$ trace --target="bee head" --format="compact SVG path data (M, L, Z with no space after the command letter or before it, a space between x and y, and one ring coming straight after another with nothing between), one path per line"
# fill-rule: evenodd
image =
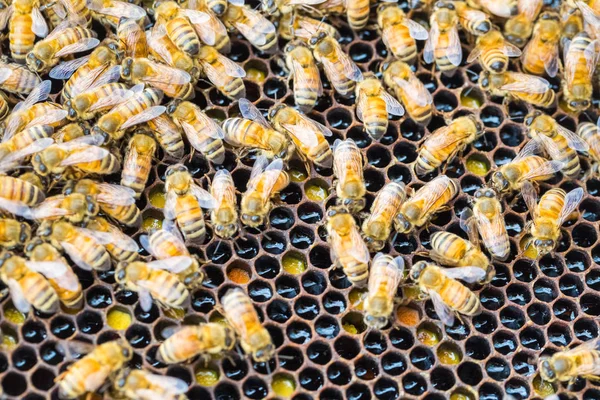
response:
M556 244L554 240L550 239L541 239L537 238L539 239L534 239L533 244L534 247L537 251L539 257L541 257L549 253L554 249Z
M13 256L12 253L11 253L7 251L2 251L4 252L0 253L0 268L4 267L5 262Z
M53 228L53 224L49 221L43 221L38 228L35 234L39 237L48 237L52 234Z
M364 322L369 328L374 329L380 330L384 328L387 324L388 323L388 319L386 317L382 316L373 316L369 314L366 314L364 318Z
M127 267L130 263L123 261L118 264L116 268L114 276L117 283L124 286L126 285L127 271Z
M267 362L273 357L275 350L275 346L271 343L267 343L266 345L258 349L253 355L253 359L257 362Z
M541 376L544 381L552 382L556 380L556 372L553 367L548 357L545 357L540 360L539 368Z
M509 183L505 176L499 171L495 171L497 172L494 172L491 178L491 184L494 190L498 192L502 192L508 189Z
M490 31L492 27L490 21L483 21L480 23L475 27L474 27L477 32L481 35L482 35Z
M309 42L310 46L314 47L316 45L327 37L327 33L323 31L321 31L317 33L317 34L310 38Z
M216 233L219 237L227 238L231 237L236 233L237 229L237 224L233 223L232 224L228 224L224 225L219 224L215 225L215 229Z
M242 221L245 225L253 227L257 227L263 224L264 219L262 215L256 214L246 213L242 213L241 216Z
M489 198L493 198L496 196L496 192L493 189L485 187L480 189L479 189L475 192L474 197L478 199L484 197Z
M131 346L128 341L122 338L118 339L118 341L119 346L120 344L121 350L121 356L126 360L130 360L133 356L133 350Z
M225 345L225 349L228 350L232 349L235 346L236 342L236 338L234 330L228 327L225 327L225 339L224 341Z
M442 9L455 10L455 6L452 3L444 1L439 1L435 3L434 8L437 9Z
M181 103L181 100L173 100L167 104L167 106L166 110L167 114L171 116L172 115L175 113L178 107Z
M26 59L27 66L35 72L39 72L43 71L46 67L46 63L39 58L33 53L35 52L31 52L27 54Z
M101 135L104 139L104 143L108 143L109 142L111 138L110 134L101 128L99 128L101 127L97 125L93 127L91 131L93 135L97 134Z
M481 88L485 90L489 90L490 88L490 79L489 72L485 71L482 71L479 76L479 83Z
M222 3L215 3L217 4L213 4L210 9L212 10L212 12L218 16L222 16L225 13L226 9L226 5Z
M378 240L372 237L365 235L364 240L367 245L371 250L378 251L382 249L385 245L385 242L381 240Z
M525 125L527 126L531 126L537 117L538 117L544 114L541 111L537 110L535 110L527 115L524 120Z
M410 278L413 282L417 282L421 276L422 272L426 268L427 264L427 263L423 261L418 261L420 262L415 263L410 270L409 274Z
M40 237L36 237L27 242L24 249L25 253L29 256L35 249L38 246L44 243L42 239Z
M394 220L395 227L398 233L404 233L408 232L412 229L412 225L407 219L404 214L400 213L396 216L395 222Z
M125 387L130 371L128 368L125 368L120 370L114 380L114 386L118 391L122 391Z
M31 236L31 230L30 226L26 223L22 222L20 225L19 236L19 243L22 244L26 243L30 238Z
M582 99L578 100L570 100L567 104L568 107L571 111L576 112L582 112L588 109L590 105L591 104L589 100L585 99Z
M268 113L268 117L270 120L274 118L279 111L287 107L287 105L283 104L276 104L269 109Z
M131 79L132 67L134 62L134 58L128 57L123 60L122 64L121 73L121 77L125 80L129 80Z

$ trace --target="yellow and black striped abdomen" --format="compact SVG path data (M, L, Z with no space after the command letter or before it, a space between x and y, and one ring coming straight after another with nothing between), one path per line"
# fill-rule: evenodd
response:
M123 162L123 167L120 185L133 189L136 193L135 197L138 199L145 188L151 171L152 165L153 151L150 153L144 151L146 149L138 148L135 158L131 163L128 159ZM129 153L128 152L127 157L133 157L135 156ZM133 145L135 148L135 143Z
M128 226L139 226L141 223L141 214L139 209L136 204L132 204L125 206L116 205L107 203L100 203L100 207L102 211L106 213L108 216L117 221Z
M377 140L384 136L387 131L388 125L388 116L386 102L381 96L368 96L365 107L363 110L363 123L368 134Z
M452 64L447 55L448 49L450 45L449 40L449 35L446 33L440 33L438 40L437 45L434 49L434 56L436 64L440 71L444 72L451 71L458 68Z
M508 58L502 49L494 46L495 47L489 47L484 50L480 56L481 63L486 69L495 73L498 73L506 71L509 62Z
M223 142L220 138L215 138L211 131L213 127L201 123L201 122L197 120L190 123L194 128L195 135L202 154L211 161L212 161L216 164L222 164L225 158L225 150Z
M409 28L402 24L394 24L389 27L384 29L382 34L385 38L390 52L401 61L412 65L417 59L417 48L415 39L410 36Z
M36 125L29 128L18 133L6 142L4 143L13 151L17 151L23 149L36 141L36 140L51 137L54 131L52 127L45 125Z
M348 96L355 91L356 86L356 82L352 80L347 78L344 69L344 65L335 55L336 59L328 62L332 63L335 69L335 74L331 74L327 76L331 83L339 94L343 96Z
M29 206L35 205L41 202L45 197L43 192L36 186L26 181L17 178L6 176L0 176L0 197L10 200L22 202Z
M572 360L575 366L576 366L575 371L578 377L581 376L596 376L600 374L600 352L597 350L587 350L583 351L578 351Z
M63 102L68 99L72 98L72 90L74 85L89 74L92 69L89 64L85 64L77 69L65 83L62 90L62 98Z
M59 386L59 392L63 398L77 398L87 392L86 385L88 376L95 374L101 371L106 370L105 366L101 365L96 359L89 357L77 362L70 366L66 372L56 378L60 379ZM108 370L106 374L108 378Z
M553 141L557 151L553 158L556 156L555 160L565 164L561 170L564 175L569 178L574 178L578 176L581 169L578 155L576 151L570 147L565 137L559 134L557 134L550 139Z
M558 188L554 188L545 193L540 199L538 204L536 208L536 218L546 218L557 221L562 209L564 206L565 198L566 194L564 190Z
M175 44L179 48L193 58L198 55L200 47L200 41L193 27L185 18L178 17L169 21L166 25L166 29L170 38Z
M27 300L32 306L42 312L47 313L55 311L58 305L58 297L54 289L50 285L50 284L41 274L33 272L29 272L18 281Z
M104 246L98 244L87 236L79 235L69 242L69 243L75 247L79 252L80 257L89 265L94 269L99 270L109 269L110 263L110 256Z
M465 255L469 247L469 243L462 238L450 232L436 232L431 238L431 246L434 252L441 255L445 258L450 259L456 262L460 261Z
M203 212L196 198L191 194L187 194L178 197L176 207L177 222L185 238L189 240L195 240L201 242L204 238L206 231Z
M595 162L600 162L600 129L598 129L597 124L586 122L579 125L577 130L577 134L589 145L588 153Z
M187 300L189 296L189 293L187 289L180 281L176 275L166 271L160 270L153 270L148 279L153 282L160 288L158 292L152 294L157 300L170 307L177 308L182 308L182 306Z
M35 35L32 30L32 23L33 25L31 14L20 14L16 13L10 18L9 28L10 30L9 36L10 42L10 47L12 58L17 62L21 64L25 64L25 59L27 55L33 48L35 41Z
M220 79L222 80L219 85L216 84L217 88L224 93L224 94L232 99L238 99L246 97L246 89L243 81L241 78L226 76L221 76ZM216 58L208 63L217 71L221 71L220 74L225 74L224 67Z
M363 29L367 24L369 16L370 8L370 0L348 0L346 4L347 10L346 10L348 21L352 29L357 30Z
M304 111L310 111L315 105L318 98L319 84L320 83L319 76L319 71L315 64L306 64L301 66L306 77L313 77L316 79L306 79L302 85L294 78L294 102Z
M531 103L536 106L545 108L549 107L553 105L556 97L555 91L549 88L548 90L542 93L536 93L514 92L510 92L513 96L522 101Z
M149 237L149 241L152 248L157 257L161 259L173 257L177 256L188 255L182 253L175 243L171 240L172 235L167 233L163 230L159 230L153 234Z
M172 157L179 158L183 157L184 148L184 144L181 131L172 120L163 114L156 118L147 122L147 125L150 129L161 147Z
M95 32L89 29L79 26L74 26L76 27L67 28L62 32L51 39L54 43L54 48L55 52L57 52L65 47L73 44L85 38L93 38L97 36Z
M368 264L360 262L353 257L349 255L344 254L337 259L347 277L348 280L354 284L360 286L366 283L368 276Z
M270 148L263 139L266 139L266 135L265 128L261 125L249 119L236 117L232 118L229 118L223 122L223 129L225 136L225 140L230 144L236 146L257 148L263 150L270 150Z
M480 302L477 296L469 289L456 280L448 278L445 278L443 283L437 292L441 297L447 306L460 313L466 315L474 315L478 313L480 309Z
M99 160L94 161L85 163L76 164L74 167L85 172L105 175L110 174L117 172L120 168L120 164L117 158L112 154L108 154L107 156Z
M445 142L435 139L435 133L429 139L424 142L419 152L418 158L415 163L415 172L419 175L425 174L439 167L442 163L446 161L463 147L465 140L459 140L452 142L451 137ZM439 133L445 135L447 133Z

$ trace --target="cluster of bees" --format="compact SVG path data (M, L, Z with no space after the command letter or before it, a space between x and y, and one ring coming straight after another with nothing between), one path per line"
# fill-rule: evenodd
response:
M326 230L334 267L342 269L351 283L368 288L364 304L366 325L377 330L388 326L399 286L418 285L424 298L430 298L442 323L452 326L457 314L472 316L480 311L480 301L468 284L487 284L494 276L493 260L505 260L511 251L502 212L501 197L519 192L530 210L530 243L540 256L555 250L561 227L582 201L583 190L550 189L538 201L535 183L552 178L558 171L573 179L581 174L578 151L587 154L595 166L585 176L597 173L600 160L600 128L594 123L581 123L573 133L539 110L526 117L530 140L512 161L496 169L460 218L468 240L447 231L432 234L429 261L417 261L406 274L403 258L378 253L394 232L406 234L426 225L461 192L457 181L441 174L414 192L401 183L389 182L377 195L368 214L364 215L366 188L362 154L353 140L337 140L330 146L331 130L306 115L322 93L321 69L338 95L356 97L356 114L374 141L384 137L390 116L406 116L426 126L434 113L433 97L414 73L418 41L425 41L423 59L446 74L453 74L463 59L459 28L475 43L467 62L478 60L483 69L478 84L491 95L544 108L554 104L557 96L544 76L561 76L563 103L571 113L584 113L592 106L593 82L600 57L600 2L566 0L559 11L542 11L543 0L416 1L413 7L429 12L428 28L409 18L395 1L376 4L377 24L390 56L381 68L381 78L361 71L340 46L338 29L321 18L326 15L344 15L353 30L366 28L372 4L369 0L264 0L259 11L240 1L208 0L161 1L148 7L116 0L59 0L41 4L38 0L14 0L0 9L0 28L9 27L10 58L0 62L0 115L3 120L0 160L0 207L6 215L0 222L0 279L8 288L15 307L22 312L55 313L62 306L77 309L83 305L82 287L71 265L85 270L108 271L115 265L115 281L138 294L141 309L148 311L156 301L162 308L187 308L190 292L203 282L202 261L188 251L185 241L202 243L206 233L205 210L210 210L210 223L216 236L232 240L243 227L264 227L278 193L290 183L286 165L293 156L322 168L334 168L336 203L327 210ZM134 351L124 339L89 348L80 342L67 345L87 354L57 378L61 396L71 399L99 389L110 379L113 396L135 399L164 398L183 399L188 388L183 381L125 367ZM233 349L237 344L258 363L273 358L276 349L244 290L232 289L219 300L229 325L211 323L181 328L160 345L158 353L164 363L176 363ZM262 53L277 54L280 38L289 41L278 58L293 84L295 107L277 103L265 115L245 98L244 69L228 58L231 32L238 32ZM158 147L174 160L183 158L186 142L217 168L208 191L199 186L183 164L172 164L166 171L165 220L161 229L140 237L140 243L155 260L141 261L139 245L119 227L140 227L141 214L135 202L145 189ZM424 139L413 167L419 177L444 166L484 133L483 125L474 114L453 119ZM545 380L571 381L578 376L599 374L598 341L542 359L539 370ZM240 115L217 123L192 101L198 79L205 79L226 96L238 101ZM258 153L246 189L239 202L231 174L221 166L228 146L239 154ZM60 94L50 95L52 83L38 75L65 81ZM106 28L103 41L91 27L92 18ZM510 57L520 57L520 72L509 71ZM120 173L120 184L103 182L103 177ZM57 181L63 193L48 196ZM18 175L17 169L30 165L33 171ZM88 56L74 58L73 54L92 51Z

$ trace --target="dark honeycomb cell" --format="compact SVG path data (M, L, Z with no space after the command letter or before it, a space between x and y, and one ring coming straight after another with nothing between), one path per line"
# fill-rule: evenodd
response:
M303 322L296 321L289 324L286 329L286 334L291 341L297 344L301 345L309 341L312 336L310 326Z
M549 327L547 332L548 340L553 344L558 347L566 347L572 340L571 336L570 331L566 326L557 323Z
M548 279L543 278L539 279L535 282L533 287L534 295L538 300L549 303L553 300L558 296L558 292L553 282Z
M55 342L46 342L41 346L39 351L41 359L45 362L50 365L57 365L61 363L65 358L64 354L64 350Z
M576 273L583 272L589 268L590 264L589 256L582 252L577 250L572 250L565 255L565 260L567 267L571 272Z
M416 396L423 394L427 389L427 383L424 378L420 375L416 373L409 373L403 376L402 385L406 393Z
M475 329L479 332L485 334L489 334L493 332L497 329L497 321L494 315L488 312L483 312L477 315L472 318L472 323Z
M304 296L296 299L294 306L294 310L296 314L303 319L312 320L319 314L320 308L316 299L308 296Z
M315 238L313 231L307 228L299 226L292 229L290 233L290 241L291 245L299 249L306 249L310 247L314 242Z
M308 359L317 364L321 365L325 365L331 360L332 356L332 352L330 347L327 343L323 342L314 342L309 345L306 352Z
M539 350L543 348L545 341L544 335L542 330L531 326L527 327L521 331L519 338L521 345L529 349L535 350Z
M28 321L21 327L22 336L24 340L30 343L34 343L35 344L40 343L46 339L47 333L44 324L38 321Z
M256 302L261 302L259 303L265 302L271 299L273 295L273 291L270 284L268 282L260 280L255 280L248 285L248 294L251 299Z
M108 288L101 286L96 286L88 289L86 296L86 300L87 304L93 308L106 308L112 304L112 298L110 290Z
M506 382L505 390L506 388L506 393L518 399L524 399L528 398L530 393L530 389L527 383L519 378L513 378Z
M500 321L502 325L509 329L513 330L517 330L521 328L525 323L525 316L523 312L518 308L513 306L503 308L500 312Z
M318 369L312 368L306 368L301 370L299 376L299 382L301 386L305 389L309 391L317 391L323 386L324 382L324 377Z
M294 216L291 210L283 207L277 207L271 211L270 216L270 220L271 226L277 229L284 230L290 229L294 224Z
M506 331L499 331L493 335L492 339L494 347L496 351L504 355L510 354L516 350L518 346L517 338L511 333Z
M396 382L390 379L386 378L380 378L375 384L373 388L374 393L376 398L382 400L390 400L397 399L400 393L398 386Z
M332 339L336 337L340 332L340 328L337 320L331 317L327 316L320 316L315 322L315 330L318 335L326 339Z
M352 375L350 370L345 363L337 362L333 362L327 369L327 377L329 381L336 385L341 386L347 384L351 381Z
M597 232L592 226L588 224L581 223L574 227L572 233L573 243L580 247L587 248L591 246L596 243L597 239Z
M77 316L77 326L79 331L86 334L94 334L98 332L102 329L103 324L101 315L98 313L90 311L85 311Z
M553 305L553 312L554 316L564 321L571 321L576 318L578 313L576 304L571 301L567 299L558 299ZM582 305L582 311L583 309L583 302ZM583 301L583 297L581 300Z
M581 318L574 323L573 330L577 339L581 341L588 341L598 337L598 327L596 323L590 319L586 318Z
M27 371L34 367L37 363L37 359L35 351L32 347L24 346L18 348L13 352L11 357L12 363L14 367L21 371Z
M581 309L584 313L589 315L596 316L600 315L600 297L593 294L584 294L580 299L580 303Z
M528 287L525 285L516 283L508 286L506 290L507 298L510 301L520 306L523 306L527 304L531 301L531 294Z
M385 338L380 332L374 331L370 331L365 336L363 342L364 348L369 352L373 354L377 355L381 354L386 351L387 347L387 343Z
M323 216L323 212L321 208L317 204L308 202L304 203L298 207L298 215L299 219L308 224L313 224L318 222L322 220Z
M268 393L268 389L267 384L263 380L258 378L253 377L246 380L243 384L242 388L244 395L251 399L262 399L266 397Z
M488 360L485 367L485 370L488 376L493 379L499 381L503 381L509 377L510 373L510 367L508 363L504 359L498 358L493 358Z
M19 396L24 393L27 389L27 382L24 376L20 374L13 372L8 372L2 380L2 387L6 395L11 396Z
M550 320L552 316L550 309L545 304L541 303L535 303L527 308L527 314L531 320L533 322L538 325L543 325L547 324Z
M474 359L479 360L483 360L487 358L490 354L491 349L490 348L487 340L482 337L474 336L466 340L465 347L466 355Z

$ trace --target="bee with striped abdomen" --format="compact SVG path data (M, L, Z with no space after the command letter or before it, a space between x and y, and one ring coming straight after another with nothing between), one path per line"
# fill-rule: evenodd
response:
M14 157L15 152L19 152L27 148L36 142L41 139L51 138L55 130L49 125L34 125L17 133L11 137L8 137L5 141L4 138L0 144L0 164L2 160L10 156Z
M543 0L518 0L518 14L510 17L504 24L504 35L508 41L520 48L523 48L527 43L533 31L534 24L544 4Z
M31 210L30 215L31 219L40 220L56 220L64 218L72 223L80 223L98 214L99 207L92 197L78 193L73 193L66 195L55 195L47 198L41 203Z
M232 176L226 169L222 169L216 172L212 180L211 189L211 194L215 200L215 206L211 211L211 220L215 234L220 237L226 239L232 238L239 229L239 225L237 208L236 189Z
M149 50L149 44L145 33L141 25L144 22L130 18L121 18L117 27L116 36L120 41L124 57L130 57L134 58L141 57L147 57Z
M399 256L394 258L388 254L378 253L374 258L369 272L369 276L367 296L364 301L363 307L365 311L364 322L369 328L376 329L383 329L387 324L393 312L394 305L394 301L398 287L404 278L404 262L403 258Z
M554 104L556 96L548 81L542 78L537 76L508 71L497 74L492 74L487 71L484 71L480 74L479 83L482 89L488 92L493 96L504 97L505 104L509 99L519 100L525 103L530 103L535 106L548 108Z
M87 6L91 11L92 17L104 25L113 29L117 28L121 19L126 18L136 20L143 20L146 16L145 10L141 7L128 1L110 0L87 0Z
M364 221L362 225L363 236L369 248L377 251L383 248L392 231L393 222L403 203L406 199L406 189L403 183L390 182L383 187L378 193L371 207L369 215Z
M0 218L0 246L7 249L13 249L19 246L23 246L31 238L31 228L28 223L19 221L11 218Z
M518 0L467 0L467 4L473 8L482 9L491 14L503 18L509 18L512 16L517 15L518 11Z
M182 99L190 99L194 97L195 93L190 74L183 70L159 63L146 58L125 58L122 64L121 73L122 79L133 84L145 84L160 90L166 95L173 98Z
M593 89L592 80L600 58L600 47L598 40L594 40L585 32L581 32L574 37L572 41L563 41L563 52L564 70L562 83L563 95L563 99L569 111L576 113L584 111L590 107L592 100Z
M484 35L492 29L492 23L488 14L480 10L475 9L469 6L466 2L460 1L454 1L454 5L456 9L459 20L459 24L463 27L463 29L473 35L477 36Z
M152 29L148 31L147 36L148 49L149 49L151 58L163 62L169 66L186 72L190 75L192 83L197 81L200 73L198 65L189 55L178 48L168 36L166 30L163 25L155 25ZM161 76L161 81L165 80L170 83L170 79L164 79ZM152 79L146 76L145 79Z
M146 370L132 370L127 368L120 370L113 380L113 386L117 393L124 398L134 400L156 398L154 399L177 400L188 400L188 397L184 394L189 388L186 382L178 378L150 373Z
M352 29L357 31L364 29L367 25L369 17L370 9L370 0L344 0L344 5L346 9L346 16L349 24Z
M245 70L236 63L219 53L216 48L209 46L203 46L200 51L197 60L202 68L203 74L218 90L231 99L239 99L246 97L246 89L242 78L246 76Z
M45 198L43 187L39 187L33 183L23 179L15 177L0 175L0 198L7 201L20 203L29 207L34 206L42 202Z
M534 26L532 38L528 42L523 51L521 58L521 63L523 71L532 74L541 76L545 74L551 77L555 77L559 68L559 42L561 38L561 33L560 18L558 14L547 12L543 12Z
M161 361L167 364L176 364L185 362L199 355L218 355L230 350L236 345L236 338L235 333L232 328L227 325L219 323L207 323L205 324L187 326L183 326L165 340L159 347L157 352Z
M36 87L41 83L41 79L33 72L26 67L17 64L0 62L0 89L7 92L22 95L27 95Z
M278 38L276 29L272 22L270 21L257 11L252 9L249 5L238 6L231 4L221 18L226 27L231 31L236 30L240 32L250 43L259 50L268 54L272 54L278 50Z
M207 1L197 0L186 0L180 5L186 9L185 12L202 42L209 46L213 46L218 51L223 54L228 54L231 50L231 41L226 27L217 14L211 11ZM239 6L244 5L242 1L229 1L235 5ZM216 0L220 2L225 0ZM223 13L226 12L224 8Z
M502 73L506 71L509 65L509 57L517 57L521 55L521 50L514 45L506 41L501 32L497 30L492 30L487 33L477 38L477 43L467 58L468 64L478 58L482 66L487 70L493 73Z
M590 173L595 174L600 173L600 121L597 125L589 122L579 124L577 131L577 135L588 144L589 147L588 154L591 159L593 163Z
M576 379L580 377L590 379L595 379L600 373L600 339L596 338L572 348L556 352L552 356L540 358L538 367L543 381L552 382L556 381L574 383Z
M347 208L352 212L363 210L366 202L364 197L366 193L366 186L363 173L364 169L364 164L362 154L355 142L351 139L347 139L343 141L339 140L334 141L333 150L333 171L337 182L335 188L337 199L336 203L341 206Z
M40 10L40 4L39 0L13 0L11 5L1 11L2 14L9 14L7 15L1 15L0 18L3 22L0 27L3 31L7 20L9 25L9 42L11 55L13 60L20 64L25 64L26 55L33 49L36 37L43 38L47 36L48 32L48 26Z
M407 63L414 64L417 59L417 51L416 40L426 40L429 36L427 30L421 25L408 17L396 2L382 2L377 9L377 20L383 42L389 51L399 60Z
M284 50L286 67L290 74L289 79L293 81L294 95L295 104L304 112L310 111L315 105L318 98L322 95L323 90L319 71L312 53L306 44L299 40L294 40L286 45Z
M134 134L131 138L128 143L124 158L120 184L131 189L135 192L134 198L138 199L145 188L151 171L153 158L156 151L156 141L148 135L140 134Z
M161 1L154 4L154 14L157 25L164 25L167 33L176 46L186 53L191 57L198 57L201 46L200 40L190 20L191 19L197 20L198 23L206 22L208 16L204 13L199 13L198 11L183 9L174 1Z
M462 50L458 30L458 16L455 8L453 4L449 2L439 1L435 6L430 18L430 24L431 28L424 49L423 58L426 63L431 64L434 60L439 70L446 74L453 74L455 70L460 64L462 60Z
M93 238L104 246L111 256L116 262L125 261L131 262L135 261L138 257L139 246L132 238L125 234L117 227L111 224L106 219L97 216L88 220L85 227L84 233Z

